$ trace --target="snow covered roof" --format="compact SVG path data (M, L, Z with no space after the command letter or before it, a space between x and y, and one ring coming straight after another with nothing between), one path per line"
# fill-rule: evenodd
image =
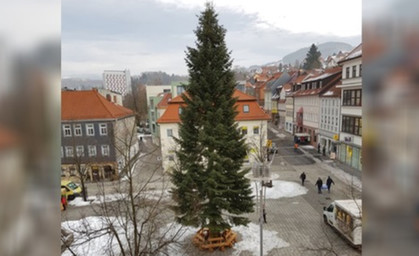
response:
M335 202L337 206L345 210L355 217L361 217L362 213L362 200L360 199L352 200L354 199L350 199L346 200L336 200Z
M349 52L347 56L340 61L339 62L339 63L343 63L343 62L351 60L362 56L362 43L360 44L351 51Z

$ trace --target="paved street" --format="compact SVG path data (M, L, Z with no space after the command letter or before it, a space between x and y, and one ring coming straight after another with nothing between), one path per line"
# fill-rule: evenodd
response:
M361 255L361 253L351 247L330 227L323 223L322 215L323 207L336 199L345 199L353 197L360 198L360 185L353 189L352 173L356 177L355 181L359 184L360 173L345 167L337 162L317 154L316 150L308 147L301 147L296 151L294 150L292 136L282 131L273 132L269 131L268 137L279 146L279 151L276 155L271 167L272 173L279 175L279 180L290 181L300 183L299 176L303 170L307 176L305 187L309 190L307 194L290 198L266 199L267 222L264 226L265 230L270 230L278 232L278 237L291 245L287 247L271 250L267 255L325 255L326 249L332 249L340 255ZM158 150L144 158L144 163L136 167L139 175L139 181L151 175L150 170L156 167L155 163L158 158ZM332 186L331 193L318 194L314 184L319 176L325 181L327 176L331 176L336 185ZM89 210L91 206L74 208L70 207L63 215L63 219L77 219L84 215L93 215L93 211ZM208 255L208 252L201 252L192 245L187 248L188 255ZM157 175L153 177L152 189L159 189L162 181L158 179L162 171L158 170ZM228 249L224 252L217 251L211 254L215 256L222 255L231 255L234 250ZM258 216L256 212L248 216L254 224L258 224ZM89 184L89 191L94 191L94 184ZM240 256L252 255L248 252L242 252ZM149 143L148 151L152 148ZM267 189L277 189L273 187Z

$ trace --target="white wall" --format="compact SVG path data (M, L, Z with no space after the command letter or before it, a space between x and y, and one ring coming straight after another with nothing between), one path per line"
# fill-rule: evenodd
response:
M294 100L294 119L296 119L296 114L298 110L302 107L303 107L303 124L304 126L308 126L314 128L319 128L319 118L320 100L318 96L316 95L317 96L313 96L295 97Z
M160 93L164 93L162 92L166 89L171 90L171 85L146 85L146 89L147 105L149 105L149 99L150 97L154 97L158 95Z
M173 138L168 136L167 133L167 129L171 129L174 137L178 137L178 131L179 127L177 123L171 123L167 124L165 123L161 123L160 126L160 142L162 157L162 161L163 169L166 171L170 169L175 163L176 159L175 150L176 152L176 144ZM173 157L173 160L170 160L170 157Z
M326 131L336 134L340 132L341 121L340 106L340 98L330 97L322 97L320 101L321 102L320 113L319 128Z

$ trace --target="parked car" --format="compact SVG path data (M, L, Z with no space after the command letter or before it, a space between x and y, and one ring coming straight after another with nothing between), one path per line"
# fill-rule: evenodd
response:
M76 197L81 195L82 191L81 187L72 181L68 180L61 180L61 188L64 192L67 199L68 200L72 200Z

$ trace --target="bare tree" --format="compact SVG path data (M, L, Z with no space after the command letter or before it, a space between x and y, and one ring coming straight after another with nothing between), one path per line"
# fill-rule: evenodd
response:
M128 255L132 256L149 255L169 255L168 246L176 245L177 241L184 231L174 221L174 215L168 208L170 197L167 192L169 184L164 174L161 170L161 165L153 160L159 148L152 146L146 151L144 144L139 151L138 143L144 143L137 140L134 119L126 119L115 125L115 138L114 145L118 158L121 163L120 174L120 179L110 182L98 182L97 204L92 206L95 215L100 216L100 226L92 226L86 220L81 230L72 230L79 238L71 247L90 243L94 239L105 236L109 237L106 247L106 255Z

